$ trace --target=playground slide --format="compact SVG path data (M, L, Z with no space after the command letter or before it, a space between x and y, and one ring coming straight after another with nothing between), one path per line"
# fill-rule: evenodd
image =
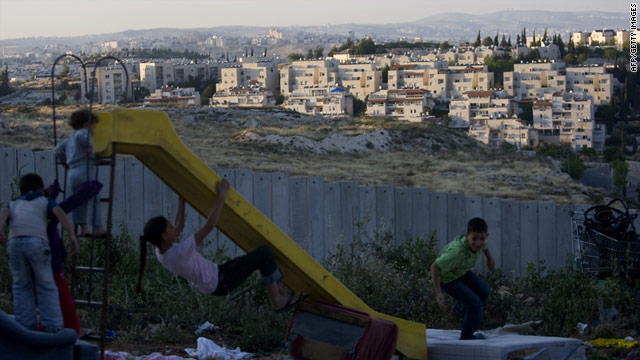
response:
M166 114L161 111L117 109L110 112L98 112L99 121L93 138L95 152L102 157L109 156L113 152L135 156L204 217L209 213L216 197L215 185L221 178L186 147L178 137ZM427 353L426 346L425 325L393 317L374 311L348 289L250 203L232 188L225 202L225 206L217 227L247 253L261 245L269 245L284 276L283 282L291 289L312 294L312 299L337 303L364 311L375 317L394 321L399 327L397 350L407 357L413 359L426 359Z

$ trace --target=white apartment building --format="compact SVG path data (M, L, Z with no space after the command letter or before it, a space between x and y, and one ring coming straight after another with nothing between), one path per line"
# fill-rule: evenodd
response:
M129 80L127 84L127 76L125 70L119 65L110 65L98 68L95 72L95 82L92 87L91 83L94 76L94 64L87 64L87 76L88 78L86 82L89 88L93 88L93 93L98 95L93 100L102 104L116 104L122 101L130 101L133 97L133 92L131 74L129 70ZM81 93L82 99L87 99L87 89L85 86L84 72L80 70L81 80ZM126 92L126 100L124 97Z
M170 86L159 89L156 89L152 94L144 98L144 104L177 104L200 105L200 96L199 92L195 91L195 88L190 88L168 87Z
M615 40L616 35L616 31L615 31L611 29L600 29L598 30L593 30L590 35L589 40L589 45L591 45L595 42L597 42L602 45L603 45L611 41L611 40Z
M380 90L382 83L382 72L377 69L375 63L357 63L355 64L340 64L338 68L337 76L335 79L335 83L344 88L349 89L349 92L360 99L363 99L367 96ZM331 81L331 74L329 74L329 81Z
M488 71L486 65L471 65L467 66L464 65L460 66L451 66L445 69L430 69L426 70L427 80L422 82L426 84L422 88L431 92L432 96L440 101L449 101L457 97L461 97L466 92L477 90L490 90L494 85L494 74Z
M340 116L353 116L353 98L349 92L339 87L325 87L321 88L313 87L308 88L298 89L288 95L283 105L285 108L293 110L303 114L312 115L320 115L333 117Z
M234 88L218 91L213 95L210 102L210 106L215 107L258 107L275 106L276 102L272 91L264 88L252 87L243 87L241 88Z
M434 108L435 103L427 91L420 89L402 89L392 90L382 90L370 95L367 101L366 108L366 112L368 116L377 117L386 117L414 122L422 121L426 116L426 107Z
M171 83L175 83L175 72L173 63L165 62L147 62L145 63L140 63L140 76L141 86L146 88L153 92L157 89L162 88Z
M210 71L209 64L205 63L200 63L190 62L188 63L182 63L174 64L174 83L178 85L186 83L190 78L195 79L200 79L201 81L205 81L211 78L215 78L215 76L211 76Z
M571 40L574 44L574 46L578 46L581 45L585 46L589 44L589 40L590 34L589 32L573 32L571 36Z
M291 64L280 65L280 88L281 94L286 95L297 89L301 89L305 87L314 86L323 87L336 86L336 81L339 61L334 59L327 59L323 60L315 60L295 61Z
M424 70L433 69L442 69L447 68L447 63L443 61L419 61L394 65L389 68L388 77L388 89L420 88L424 89L428 84L428 73Z
M451 100L449 106L449 115L451 120L449 127L462 129L466 129L475 125L487 125L489 120L510 118L510 114L515 113L514 109L514 105L506 92L502 91L487 90L485 91L472 91L466 92L463 96Z
M601 152L604 148L604 138L605 134L604 127L594 123L594 105L591 97L581 94L562 92L557 92L549 98L537 101L533 105L533 114L534 128L539 131L540 140L551 143L569 144L575 151L589 146Z
M277 64L272 61L259 61L257 62L242 63L242 65L221 69L221 77L218 83L218 88L222 90L234 88L259 87L267 89L275 93L279 88L278 68Z
M512 118L491 119L485 124L477 124L470 127L468 132L469 136L483 143L493 147L499 147L505 142L509 143L519 148L526 146L535 146L538 142L538 131L525 123L521 120L512 116Z
M528 63L514 64L514 72L504 72L504 87L508 94L516 100L542 98L547 95L560 91L565 91L567 84L565 73L566 70L564 62L532 62Z
M601 46L602 45L615 39L615 44L618 49L621 49L625 41L630 41L630 30L624 30L599 29L601 30L594 30L591 32L573 32L571 38L575 46L581 45L586 46L593 45L596 40Z
M572 66L566 68L566 90L584 94L591 97L595 105L606 104L611 103L614 92L613 75L606 73L605 66Z

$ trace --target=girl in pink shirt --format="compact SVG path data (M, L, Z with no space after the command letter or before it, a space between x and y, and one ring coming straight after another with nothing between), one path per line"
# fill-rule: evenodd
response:
M155 246L155 253L158 260L164 267L189 281L195 287L202 292L215 295L224 295L237 287L256 270L260 270L267 287L272 309L276 311L285 311L297 305L308 294L298 293L288 293L280 281L283 276L277 267L273 255L267 246L262 246L253 251L222 264L218 265L206 259L195 249L215 227L223 208L224 202L229 190L229 182L223 178L216 186L218 197L205 223L200 229L183 241L175 243L184 227L184 199L179 198L174 226L167 219L161 216L148 220L144 227L144 233L140 238L140 269L137 290L140 291L146 259L147 241Z

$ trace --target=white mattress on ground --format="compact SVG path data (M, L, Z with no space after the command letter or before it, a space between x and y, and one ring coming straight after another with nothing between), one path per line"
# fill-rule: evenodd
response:
M527 335L505 334L497 335L484 333L487 339L479 340L459 340L460 330L426 329L428 357L429 360L448 360L511 359L510 354L520 350L536 350L536 352L523 358L529 360L581 360L586 359L586 349L584 343L578 339Z

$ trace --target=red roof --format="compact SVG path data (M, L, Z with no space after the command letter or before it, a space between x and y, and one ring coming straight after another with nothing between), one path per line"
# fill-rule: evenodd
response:
M471 97L487 97L493 95L494 91L492 90L487 90L483 91L470 91L463 93Z
M402 65L392 65L390 68L390 70L401 70L412 69L416 68L417 65L415 64L404 64Z
M423 93L426 91L422 89L391 89L393 90L388 90L388 93L392 93L399 94L397 93L404 94L416 94Z
M550 102L537 102L532 105L535 107L552 107L552 103Z

